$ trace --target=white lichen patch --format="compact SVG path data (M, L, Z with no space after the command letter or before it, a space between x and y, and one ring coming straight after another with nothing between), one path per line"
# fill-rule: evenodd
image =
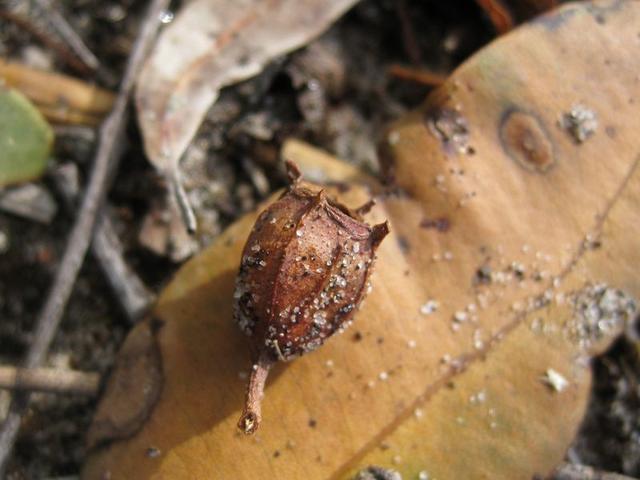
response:
M576 143L582 143L585 141L596 132L598 125L597 117L594 111L581 104L576 104L572 106L571 110L563 115L560 121L560 125L571 135Z
M583 348L589 348L599 340L621 332L636 316L638 309L636 301L630 296L624 292L604 284L598 284L585 287L570 298L573 308L573 314L570 320L565 324L565 333L572 340L576 342Z

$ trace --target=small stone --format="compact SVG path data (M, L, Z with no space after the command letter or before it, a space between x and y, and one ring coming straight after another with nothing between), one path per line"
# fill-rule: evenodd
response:
M162 24L168 24L172 22L174 18L174 13L168 10L163 10L160 14L160 15L159 19Z
M463 323L467 321L468 317L467 313L463 311L456 311L453 316L453 320L458 323Z
M569 112L564 114L560 122L561 126L570 133L576 143L580 144L584 142L595 133L598 127L598 121L595 112L581 104L575 104Z
M25 218L29 220L45 224L51 223L57 211L57 205L52 195L41 185L33 183L28 183L19 186L7 188L0 193L0 210Z
M146 453L147 457L150 458L156 458L160 456L161 454L161 450L156 447L152 447L154 446L147 448Z
M569 384L565 377L550 367L546 372L544 378L543 376L543 381L549 385L554 391L558 392L562 392Z
M434 300L430 300L423 304L420 308L420 313L424 315L428 315L433 313L438 310L439 306L439 302L438 302Z

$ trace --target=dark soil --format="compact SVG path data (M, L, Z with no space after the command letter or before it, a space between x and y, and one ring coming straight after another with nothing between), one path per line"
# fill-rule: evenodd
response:
M301 138L375 173L377 167L374 142L383 126L423 100L430 87L390 76L387 71L390 64L413 65L445 74L495 36L492 26L473 0L423 1L364 0L318 40L302 50L274 62L258 77L223 91L184 160L186 186L200 201L193 202L204 228L195 245L178 245L171 251L150 251L142 226L149 212L164 210L164 184L144 158L140 136L132 113L121 167L109 196L126 250L126 259L149 287L158 293L185 257L209 243L224 228L285 182L278 158L281 143L290 136ZM83 183L89 169L95 136L89 129L59 129L50 171L40 183L54 195L59 211L49 226L0 212L0 234L8 243L0 252L0 358L1 364L19 365L30 344L34 322L64 248L73 218L54 186L52 175L62 164L76 165ZM595 364L596 378L590 410L571 454L585 464L640 477L639 362L638 341L621 340ZM95 259L87 257L48 359L48 365L107 373L122 340L131 326L110 290ZM77 475L84 455L84 438L96 403L92 398L35 394L17 443L7 478L26 479ZM62 11L103 64L101 72L83 78L115 90L147 2L136 0L64 0ZM0 22L0 55L77 76L44 45L16 25ZM0 419L8 406L9 393L0 391ZM19 10L29 2L16 0L7 3ZM36 13L31 13L34 23L43 23ZM325 64L314 61L325 57Z

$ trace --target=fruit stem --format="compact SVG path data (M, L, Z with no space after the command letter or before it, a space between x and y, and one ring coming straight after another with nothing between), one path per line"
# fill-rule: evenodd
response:
M238 423L238 428L248 435L256 432L260 424L261 418L261 404L264 393L265 383L270 369L274 362L263 353L258 359L258 361L253 364L246 392L245 404L243 412Z

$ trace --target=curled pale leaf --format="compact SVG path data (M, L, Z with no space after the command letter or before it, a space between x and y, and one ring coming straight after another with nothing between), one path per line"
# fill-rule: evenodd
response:
M332 22L358 1L356 0L195 0L185 5L174 21L161 35L154 51L148 60L140 76L136 93L136 103L146 151L150 161L161 171L170 172L176 168L179 159L194 135L207 111L217 98L221 88L258 74L269 61L303 45L326 29Z
M392 232L380 247L372 291L349 333L330 340L318 351L274 370L262 407L264 418L274 418L252 440L235 433L250 362L245 352L246 338L232 325L232 296L242 248L257 212L232 225L210 248L184 266L160 298L154 315L163 325L154 333L165 380L155 405L136 426L137 432L101 437L109 445L91 454L83 472L85 478L121 478L346 479L370 464L390 468L414 479L422 472L437 478L486 478L527 479L548 473L562 458L583 416L590 389L589 356L602 351L636 314L640 283L637 266L640 261L640 145L637 138L638 58L636 51L640 4L632 1L576 3L511 32L470 59L418 110L391 128L384 138L382 152L393 195L383 195L366 219L370 223L389 218ZM560 121L578 102L597 114L599 124L584 142L578 143ZM342 170L351 183L340 186L339 200L349 207L361 204L377 186L362 187L351 173ZM102 414L116 411L141 386L136 383L103 398ZM314 162L293 158L305 149L287 147L285 152L305 169ZM562 388L553 388L546 379L550 370L563 379ZM163 453L151 459L143 454L152 445ZM115 375L109 383L126 385L125 375Z

